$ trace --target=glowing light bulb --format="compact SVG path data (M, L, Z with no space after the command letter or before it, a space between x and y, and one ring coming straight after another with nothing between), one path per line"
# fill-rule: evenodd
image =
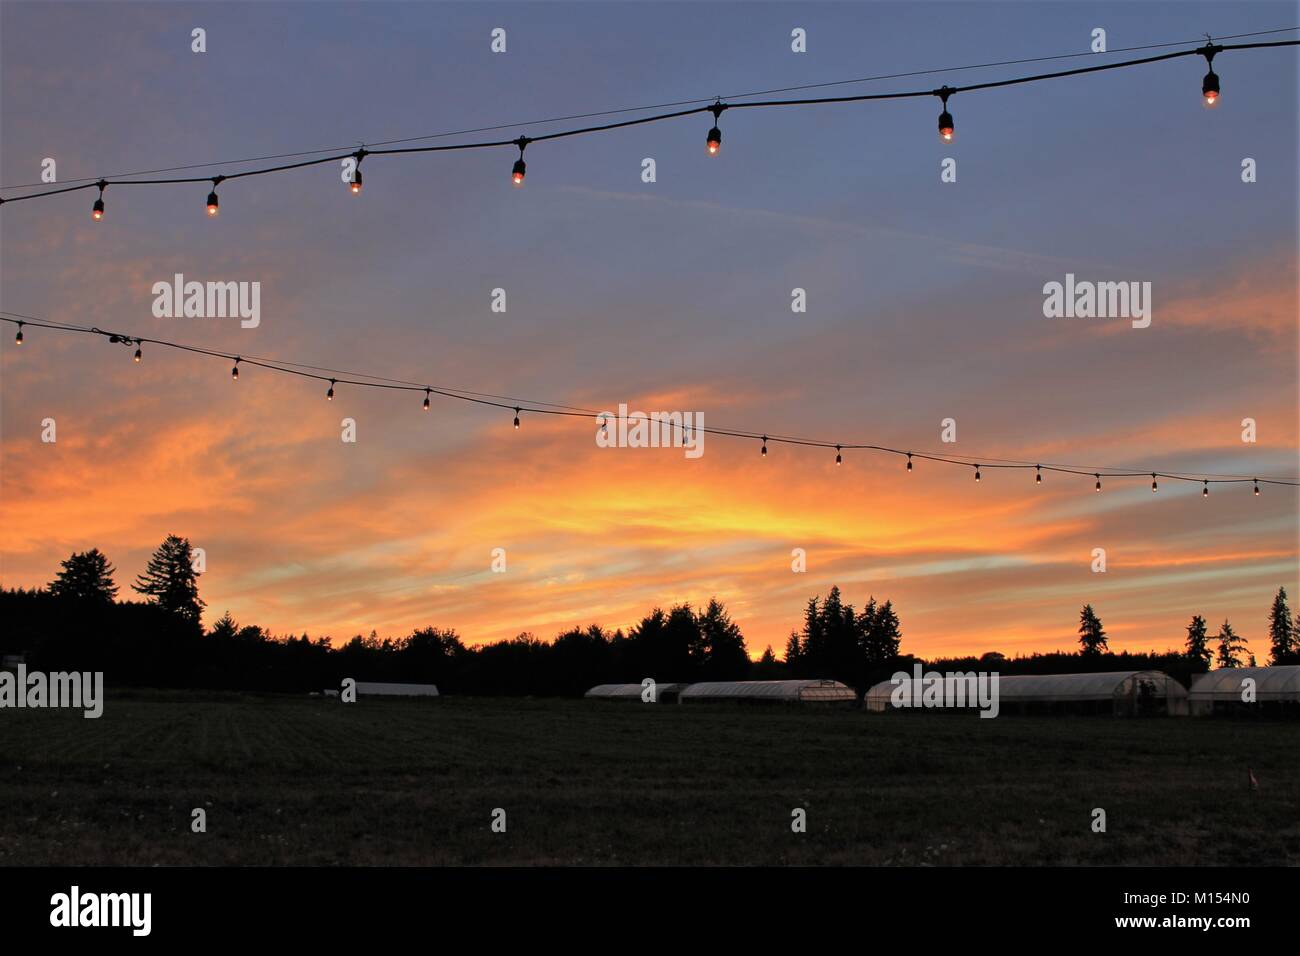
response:
M1254 485L1254 495L1259 496L1260 492L1257 479L1256 478Z
M1204 105L1211 108L1216 105L1220 95L1220 84L1218 75L1211 69L1203 79L1202 90Z
M336 384L335 380L331 379L329 387L327 392L326 397L328 401L333 401L334 397L334 385Z
M524 182L526 171L526 162L521 158L514 163L512 171L512 181L515 186L521 186Z
M513 426L517 431L520 427L520 417L519 419L520 408L516 407L514 410L515 412L515 416L513 422Z
M907 472L911 473L913 471L912 454L907 452L907 464L906 468Z
M92 208L92 219L95 221L99 221L103 220L105 207L104 202L101 195L101 198L96 199Z
M354 173L350 186L350 190L353 195L358 194L361 192L363 184L363 179L361 169L357 168Z
M765 435L762 439L761 456L766 457L768 453L766 442L767 440Z
M836 446L837 453L836 457L835 462L837 466L842 464L842 458L840 452L840 446Z
M718 126L713 126L708 133L706 143L706 147L708 155L715 155L719 153L722 139L722 135Z
M1096 480L1095 489L1094 487L1095 492L1101 492L1101 482L1099 474L1095 475Z
M951 115L946 109L939 115L938 125L938 129L941 140L945 142L953 142L955 126Z
M1153 481L1151 487L1152 493L1156 493L1158 488L1156 478L1157 477L1153 472L1152 477Z
M238 380L239 376L239 364L241 358L237 357L231 371L231 376L233 380Z
M980 467L977 464L975 467L975 481L980 483L981 479Z
M209 195L207 199L207 216L212 217L218 216L219 211L219 200L215 188Z
M1208 497L1208 480L1203 483L1203 490L1202 497Z
M24 334L22 330L23 323L19 321L15 341L15 345L22 345L24 341Z
M142 348L137 347L134 354L134 362L139 364L142 360Z
M1035 479L1036 483L1041 484L1042 480L1041 470L1041 466L1036 466L1036 474Z
M430 389L426 388L425 391L425 396L423 400L422 409L427 412L430 408Z

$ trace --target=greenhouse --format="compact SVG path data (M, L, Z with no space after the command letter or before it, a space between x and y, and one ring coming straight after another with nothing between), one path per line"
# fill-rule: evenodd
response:
M839 682L831 680L778 680L764 681L709 682L691 684L680 693L681 703L736 701L740 702L813 703L846 704L856 700L855 690Z
M587 698L618 701L630 701L639 702L643 700L644 686L640 683L629 683L627 684L604 684L593 687L583 695ZM683 683L657 683L655 687L655 700L645 702L675 703L681 690L690 685Z
M1118 715L1140 715L1155 714L1184 715L1188 713L1188 693L1177 680L1160 671L1120 671L1095 673L1040 675L998 676L995 693L1000 712L1043 713L1102 713ZM899 685L892 680L876 684L867 691L865 706L868 711L883 712L901 709L894 702ZM954 706L951 695L939 694L936 701L909 705L921 709L974 709L974 698L969 696ZM942 684L969 681L977 676L973 674L932 674Z
M1189 701L1192 714L1201 715L1251 708L1263 711L1294 714L1300 713L1300 665L1224 668L1196 676L1193 680Z

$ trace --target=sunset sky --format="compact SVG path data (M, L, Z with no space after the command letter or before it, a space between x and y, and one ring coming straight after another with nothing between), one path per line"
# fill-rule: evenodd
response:
M91 222L93 191L6 205L0 213L2 309L217 349L585 408L702 411L706 425L979 458L1294 478L1298 471L1297 50L1288 48L1219 54L1222 103L1202 108L1200 57L953 97L956 142L937 139L937 99L725 112L721 155L705 156L708 114L529 147L527 184L510 187L511 149L366 159L363 195L350 196L335 164L222 184L220 217L203 215L207 184L108 188L104 222ZM93 337L29 329L19 350L9 326L0 344L0 585L43 586L69 553L99 546L116 564L123 591L169 532L206 549L206 624L224 613L282 634L399 636L426 625L455 628L470 644L594 623L627 628L655 605L723 599L756 655L799 625L805 600L837 583L850 603L892 599L908 653L1017 652L1073 647L1080 605L1092 602L1118 650L1175 647L1191 614L1231 621L1263 662L1268 606L1279 585L1300 598L1300 496L1296 488L1162 484L1115 479L1094 495L1091 478L986 470L978 486L968 469L849 450L840 469L829 451L709 436L698 461L672 449L598 449L592 420L523 416L440 398L422 415L419 394L338 389L249 367L232 383L228 362L146 346L143 363ZM39 182L42 158L55 158L60 180L382 141L559 116L868 76L1087 50L1092 28L1105 27L1112 48L1294 26L1296 4L272 4L68 4L6 3L0 12L0 186ZM179 273L188 279L261 282L261 326L244 330L237 319L153 318L153 284ZM1072 273L1082 280L1152 282L1153 320L1044 318L1042 286ZM930 88L1084 65L1082 58L832 87L810 95ZM590 121L524 125L491 136L537 135ZM208 53L189 52L193 27L207 29ZM489 51L492 28L507 29L508 53ZM792 28L808 30L808 53L790 52ZM340 441L341 418L356 418L358 442ZM939 182L943 158L957 159L957 183ZM791 313L792 288L807 289L808 312ZM1258 421L1258 443L1241 442L1244 417ZM791 572L791 549L807 550L807 573ZM945 417L957 419L957 443L939 441ZM656 159L657 183L641 182L642 158ZM492 289L506 289L508 312L490 311ZM1108 572L1091 572L1093 548L1106 548ZM1245 157L1257 160L1258 183L1240 181ZM40 441L45 417L57 420L57 443ZM506 549L507 572L491 572L492 549Z

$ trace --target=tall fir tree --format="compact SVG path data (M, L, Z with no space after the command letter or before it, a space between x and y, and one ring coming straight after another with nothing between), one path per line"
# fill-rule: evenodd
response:
M1242 666L1237 655L1246 650L1247 640L1237 635L1226 618L1218 634L1218 641L1217 664L1219 668L1236 668Z
M716 598L712 598L706 608L698 617L698 624L704 651L703 671L707 680L744 680L748 675L751 664L743 635L739 627L731 620L724 607Z
M1213 655L1208 643L1208 633L1205 619L1199 615L1194 615L1187 627L1186 656L1202 670L1208 670L1213 659Z
M138 576L133 589L152 598L153 602L198 626L205 603L198 596L197 575L193 566L193 554L189 540L175 535L169 535L148 560L145 573Z
M1086 604L1080 613L1079 642L1081 646L1081 656L1088 657L1096 657L1108 651L1108 642L1102 623L1093 610L1091 604Z
M105 604L112 604L118 594L118 588L113 579L116 569L97 547L86 552L74 553L61 563L62 568L49 586L49 592L56 597Z
M799 633L791 631L785 647L784 662L791 677L803 676L802 658L802 650Z
M1287 595L1284 587L1280 587L1271 607L1269 619L1269 632L1271 663L1276 665L1290 662L1294 657L1296 649L1296 637L1290 609L1287 603Z

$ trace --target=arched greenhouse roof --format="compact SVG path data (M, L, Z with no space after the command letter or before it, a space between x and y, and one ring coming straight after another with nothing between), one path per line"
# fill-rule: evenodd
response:
M1300 665L1231 668L1222 668L1195 677L1190 694L1191 700L1206 701L1220 700L1231 701L1240 700L1243 680L1250 677L1256 684L1256 699L1260 701L1271 700L1300 700Z
M804 701L850 701L855 699L855 692L844 684L831 680L779 680L767 681L704 682L692 684L681 692L680 699L758 699Z

